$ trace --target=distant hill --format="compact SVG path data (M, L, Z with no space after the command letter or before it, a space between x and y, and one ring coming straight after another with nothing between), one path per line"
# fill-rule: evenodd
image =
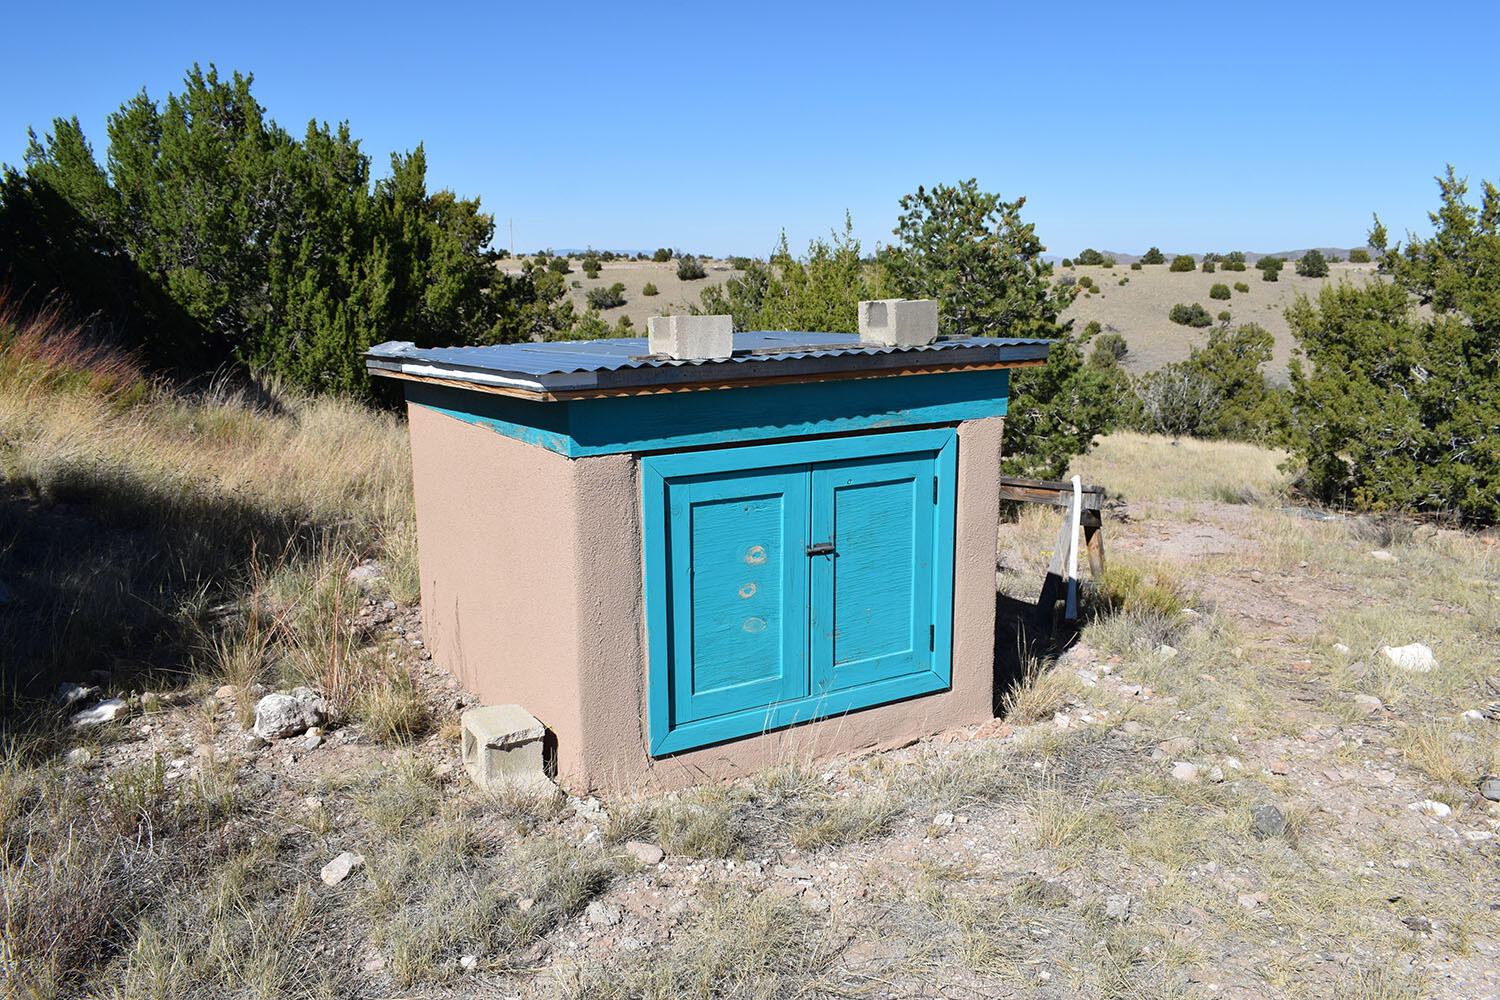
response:
M1247 261L1254 262L1265 256L1274 256L1291 260L1298 260L1313 247L1303 249L1266 252L1245 251ZM1142 254L1103 250L1098 250L1104 257L1112 257L1121 265L1128 265L1141 259ZM1352 248L1328 247L1316 247L1326 257L1337 256L1344 260L1348 259ZM1055 264L1060 262L1066 256L1072 260L1072 255L1046 254L1044 258ZM1163 249L1164 255L1169 262L1174 256L1187 251L1174 251ZM1201 261L1205 255L1202 251L1189 254L1196 260ZM1225 250L1212 251L1223 254L1239 248L1231 247Z

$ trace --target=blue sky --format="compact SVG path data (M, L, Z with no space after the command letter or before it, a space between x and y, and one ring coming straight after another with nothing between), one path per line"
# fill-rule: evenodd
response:
M1028 198L1025 213L1055 255L1089 246L1124 251L1272 250L1361 243L1376 209L1394 233L1424 227L1437 196L1432 178L1449 162L1472 179L1500 179L1500 81L1493 72L1500 4L1116 3L1106 4L442 4L25 4L5 14L10 43L0 66L0 161L20 162L28 124L43 132L54 116L78 115L102 160L105 117L140 88L162 98L193 62L255 73L254 93L275 120L299 135L308 119L347 120L382 174L390 152L426 143L430 184L481 197L504 247L514 218L516 247L684 248L707 253L765 254L784 228L795 249L841 223L847 209L866 248L889 237L903 192L974 176L985 189Z

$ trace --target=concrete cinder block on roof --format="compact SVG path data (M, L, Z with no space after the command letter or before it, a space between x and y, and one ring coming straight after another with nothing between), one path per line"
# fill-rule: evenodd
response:
M733 349L733 321L730 315L673 315L648 318L648 340L650 353L680 360L724 359L731 356Z
M938 300L918 300L888 299L861 301L858 306L858 328L861 341L869 344L897 347L916 347L932 343L937 338Z
M546 781L542 750L545 726L519 705L499 705L470 709L462 715L462 754L465 767L472 779L483 788L509 784L532 784Z

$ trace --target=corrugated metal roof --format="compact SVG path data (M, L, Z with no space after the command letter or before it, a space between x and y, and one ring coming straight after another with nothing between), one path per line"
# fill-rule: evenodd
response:
M710 381L722 377L739 378L804 374L814 378L818 372L941 365L962 361L1000 363L1045 360L1052 340L1005 338L949 338L919 347L886 347L862 343L856 335L808 332L758 331L734 334L734 355L728 359L676 360L650 355L646 337L421 349L409 343L391 342L372 347L365 356L372 374L387 372L442 377L539 391ZM727 372L726 365L748 366Z

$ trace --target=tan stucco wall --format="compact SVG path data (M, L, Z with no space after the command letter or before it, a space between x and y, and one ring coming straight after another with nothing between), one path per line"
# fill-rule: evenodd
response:
M409 407L425 642L434 659L488 704L520 704L558 734L561 757L564 733L575 755L582 711L576 672L576 523L588 513L578 511L573 483L576 471L567 458L420 406Z
M994 556L998 525L997 491L1003 418L970 421L959 425L952 689L653 761L648 752L641 506L638 460L628 454L571 460L421 407L410 407L425 636L436 662L453 672L487 704L520 703L555 733L559 782L572 789L669 787L756 771L788 759L806 760L896 743L993 717Z

